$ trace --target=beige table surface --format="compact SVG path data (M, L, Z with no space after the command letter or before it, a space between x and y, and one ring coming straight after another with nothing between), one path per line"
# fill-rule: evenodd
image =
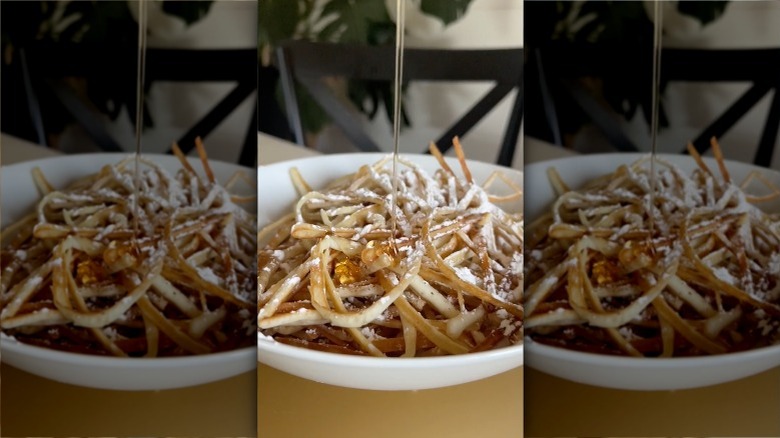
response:
M575 383L552 376L531 368L525 369L525 432L527 436L765 436L780 436L780 367L758 375L733 382L703 388L675 391L626 391L601 388ZM544 161L555 157L554 146L537 140L525 138L525 164ZM525 180L525 189L529 190L535 182ZM570 150L563 153L571 155Z
M254 436L256 428L256 375L254 370L226 380L188 388L159 391L109 391L67 385L33 375L4 364L0 370L2 381L0 391L2 436L232 436ZM3 166L23 161L60 155L55 151L38 146L4 134L0 138L0 162Z
M522 391L523 369L518 368L484 380L445 388L415 391L371 391L336 387L299 378L258 363L258 437L376 437L446 437L450 438L469 437L522 437L523 417ZM261 165L314 154L314 152L268 136L260 135L258 157Z

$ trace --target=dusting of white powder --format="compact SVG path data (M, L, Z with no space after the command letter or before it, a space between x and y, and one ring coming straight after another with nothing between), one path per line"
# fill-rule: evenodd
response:
M477 285L479 280L472 272L470 269L463 267L453 267L455 272L460 279L474 285Z

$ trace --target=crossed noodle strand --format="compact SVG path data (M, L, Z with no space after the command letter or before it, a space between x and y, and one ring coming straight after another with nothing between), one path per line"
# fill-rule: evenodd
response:
M718 179L693 150L699 168L689 176L667 161L659 160L657 203L650 207L648 158L618 168L614 173L597 179L579 191L571 191L553 168L548 174L558 197L550 212L530 225L526 254L525 328L533 340L552 345L599 353L668 357L724 353L755 348L780 342L780 230L777 220L749 203L779 198L780 190L758 174L749 176L765 183L774 193L763 196L750 196L731 182L722 160L718 160L723 179ZM651 236L648 224L652 214L657 232Z
M431 176L402 157L404 171L400 173L398 206L391 205L392 175L387 158L340 179L322 191L313 191L295 168L290 173L300 197L294 212L260 230L259 240L267 242L259 252L258 265L259 278L258 325L262 335L289 344L338 353L409 357L468 353L521 342L522 222L520 215L507 213L492 202L520 199L519 186L505 177L493 176L490 181L504 181L515 193L496 200L481 187L457 177L435 151L443 168ZM392 252L390 223L392 207L397 209L399 235L396 239L397 255ZM465 159L460 161L466 174Z
M207 161L202 159L207 178L202 179L179 153L184 168L173 176L152 161L143 159L139 200L139 236L133 236L134 159L127 158L73 184L65 190L55 190L38 169L33 171L34 180L43 195L34 212L2 232L2 276L0 280L0 325L4 333L23 342L73 352L121 356L162 356L202 354L253 345L256 331L251 311L254 307L256 235L256 218L235 203L249 199L230 195L228 189L240 179L235 177L224 187L216 183Z

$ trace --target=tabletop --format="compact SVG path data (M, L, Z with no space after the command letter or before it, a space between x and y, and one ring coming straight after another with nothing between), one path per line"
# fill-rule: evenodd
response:
M780 367L741 380L703 388L673 391L630 391L601 388L572 382L549 375L530 367L525 370L525 432L527 436L780 436ZM574 153L544 142L526 137L525 163L539 162ZM563 153L555 154L552 148L558 148ZM526 190L534 182L526 181Z
M299 378L258 363L257 377L258 385L258 437L302 436L333 437L400 437L444 436L453 438L483 436L498 437L523 437L523 369L519 368L479 381L443 388L414 391L373 391L336 387ZM265 135L260 134L258 154L260 165L317 154L311 150Z
M256 435L256 374L254 370L225 380L187 388L158 391L113 391L94 389L64 384L36 376L4 364L0 370L2 377L0 396L2 436L228 436L235 437ZM0 137L0 162L3 166L34 159L58 156L57 151L36 145L2 133Z

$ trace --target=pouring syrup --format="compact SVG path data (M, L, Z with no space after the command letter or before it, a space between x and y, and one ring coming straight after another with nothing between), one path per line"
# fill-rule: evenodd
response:
M403 70L404 42L405 12L405 6L406 0L396 0L396 22L395 49L394 90L393 138L393 145L392 184L393 186L391 202L392 207L391 214L392 237L391 242L393 251L397 254L396 236L397 228L397 217L398 199L398 166L400 135L401 117L401 109Z
M137 72L136 81L135 150L134 188L133 209L133 223L134 235L136 239L139 235L139 228L138 199L140 195L140 184L141 146L141 139L143 126L144 104L145 67L146 55L147 13L147 0L139 0L138 30Z
M651 118L651 145L650 168L650 197L649 216L650 238L654 235L654 227L655 229L653 209L655 208L655 199L657 188L656 166L657 152L657 139L659 123L659 99L662 38L663 19L662 0L654 0L654 24L653 47L653 59L651 109L652 113Z

